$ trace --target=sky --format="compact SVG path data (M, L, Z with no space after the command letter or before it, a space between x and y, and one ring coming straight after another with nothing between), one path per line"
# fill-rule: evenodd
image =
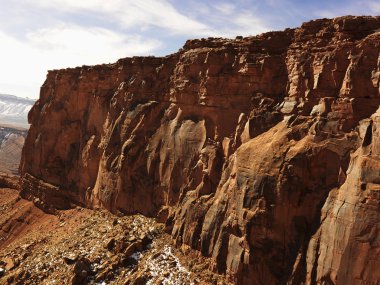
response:
M196 0L35 0L0 0L0 93L11 94L35 99L39 97L39 89L45 79L47 70L114 62L120 58L138 55L150 55L161 56L173 53L183 46L187 39L213 36L233 38L238 35L247 36L257 35L264 32L300 26L303 22L318 18L329 18L345 15L380 15L380 0L256 0L239 0L235 1L213 0L206 1Z

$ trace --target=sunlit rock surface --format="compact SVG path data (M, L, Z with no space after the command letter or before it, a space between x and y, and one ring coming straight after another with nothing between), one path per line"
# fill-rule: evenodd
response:
M380 164L379 150L380 58L380 17L343 17L307 22L299 28L231 40L215 38L188 41L180 51L166 57L137 57L121 59L114 64L50 71L42 88L40 98L29 113L30 129L23 152L21 165L23 197L38 197L45 207L68 208L75 204L96 208L106 208L115 213L140 213L158 218L166 223L166 229L178 245L189 246L212 258L212 268L237 284L315 284L376 284L380 282L379 269Z

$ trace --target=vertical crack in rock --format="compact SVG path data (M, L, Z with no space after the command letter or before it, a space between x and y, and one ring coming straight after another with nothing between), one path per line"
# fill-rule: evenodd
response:
M97 208L106 208L115 213L139 213L155 217L166 224L166 228L177 245L189 246L212 259L214 269L236 284L298 284L302 283L373 284L379 282L379 191L379 116L380 32L380 17L348 17L310 21L298 28L232 40L216 38L189 40L179 52L165 57L137 57L121 59L113 64L50 71L41 89L40 98L28 115L31 126L23 151L20 169L23 197L37 197L44 208L68 208L76 204Z

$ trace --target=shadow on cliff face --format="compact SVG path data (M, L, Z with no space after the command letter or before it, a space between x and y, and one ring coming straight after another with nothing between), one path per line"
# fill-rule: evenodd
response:
M213 273L207 269L209 260L200 257L186 249L180 250L174 248L170 243L170 236L163 232L163 225L158 224L152 219L140 215L116 216L106 211L96 211L77 207L69 210L55 210L54 214L45 213L31 202L20 198L18 190L10 188L0 188L0 284L121 284L228 284L223 281L223 277ZM15 181L1 175L3 185L12 186Z
M224 176L215 194L201 197L195 195L196 191L188 192L178 208L172 233L177 242L191 245L216 260L215 268L220 272L226 271L232 276L244 276L241 280L236 281L244 284L248 282L265 283L288 280L290 275L298 275L292 278L304 279L306 264L301 262L294 267L296 258L304 262L308 242L319 226L320 210L325 201L330 190L340 185L339 175L347 166L347 156L356 138L333 138L320 142L316 136L307 134L311 124L306 118L291 126L281 123L269 131L243 144L231 158L224 172ZM304 271L300 277L298 270Z
M260 284L334 282L339 278L375 282L370 276L360 277L367 260L360 263L328 263L332 254L327 254L327 247L349 253L353 242L343 243L340 237L341 222L325 217L333 203L334 194L343 192L351 174L347 164L356 165L350 154L359 149L363 139L363 152L370 155L376 135L374 129L363 135L363 124L379 107L379 17L344 17L311 21L296 29L268 33L253 37L231 40L213 38L189 41L178 53L162 58L125 58L112 65L85 67L50 72L41 90L41 97L30 113L31 128L24 148L21 166L22 196L39 198L40 204L48 207L69 208L76 204L94 208L106 208L115 213L139 213L157 217L166 223L166 228L178 246L190 246L212 259L212 268L237 284ZM342 265L357 267L350 276ZM371 181L374 186L364 185L363 189L376 189L378 181ZM372 237L363 228L365 242ZM377 156L372 156L373 166L377 170ZM321 230L330 222L327 232ZM352 205L359 205L359 200L353 200ZM356 172L366 168L363 164Z
M307 280L321 279L333 283L350 283L354 278L364 283L368 280L379 280L380 277L376 269L379 265L377 257L379 253L379 234L378 230L379 218L378 208L380 199L378 192L380 188L379 184L378 167L379 163L377 158L379 153L378 138L379 110L368 119L360 122L359 133L362 142L361 146L352 155L345 182L338 188L331 191L322 209L320 226L310 241L308 249L308 267L313 269L312 274L307 276ZM331 267L325 268L320 265L326 262L332 263ZM333 244L337 247L332 253L328 250Z

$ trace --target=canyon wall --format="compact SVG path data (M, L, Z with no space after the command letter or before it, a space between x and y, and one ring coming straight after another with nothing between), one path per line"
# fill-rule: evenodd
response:
M139 213L156 217L164 223L178 246L189 246L212 258L214 270L224 274L236 284L378 284L380 280L380 146L380 53L380 17L342 17L330 20L324 19L305 23L299 28L231 40L215 38L189 40L177 53L164 57L136 57L122 59L113 64L50 71L41 89L40 98L29 113L30 128L23 151L20 169L23 196L35 199L43 207L68 208L75 204L95 208L106 208L115 213Z

